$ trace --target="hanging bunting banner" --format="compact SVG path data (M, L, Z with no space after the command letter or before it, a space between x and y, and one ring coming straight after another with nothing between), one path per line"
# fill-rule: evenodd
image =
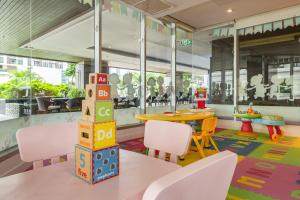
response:
M132 15L132 17L138 20L139 20L139 12L135 10L133 10Z
M127 16L128 15L127 11L127 7L124 5L122 4L120 5L121 9L121 16L124 16L122 15Z
M157 31L158 23L156 21L152 20L152 24L151 29Z
M163 32L164 26L163 25L159 23L158 26L157 31L159 32Z
M120 11L120 4L117 3L113 1L112 4L112 11L117 14L121 14Z
M111 12L112 11L112 7L111 2L110 0L104 0L103 9L103 11L108 10Z
M130 12L131 12L130 16L136 20L140 20L140 12L137 10L131 9L129 8L125 5L119 3L119 2L111 0L103 0L103 4L102 7L103 11L107 11L115 13L121 16L128 16ZM146 27L157 32L171 34L171 29L157 21L148 17L146 19ZM85 4L90 4L92 7L93 3L93 0L78 0L80 3Z

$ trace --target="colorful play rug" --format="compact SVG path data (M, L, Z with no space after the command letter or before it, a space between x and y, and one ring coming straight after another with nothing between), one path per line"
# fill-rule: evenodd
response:
M239 156L239 160L231 185L227 198L229 200L244 200L248 199L259 200L264 200L279 199L283 200L294 199L300 199L300 138L288 137L281 137L277 143L270 141L267 134L260 134L256 137L248 137L236 135L237 131L231 130L218 130L214 139L221 150L229 150L238 154ZM146 150L143 144L143 138L139 139L127 141L120 144L121 148L145 154ZM202 158L200 156L196 151L191 150L183 161L179 161L180 165L184 166ZM205 152L207 155L216 153L210 149L206 149Z

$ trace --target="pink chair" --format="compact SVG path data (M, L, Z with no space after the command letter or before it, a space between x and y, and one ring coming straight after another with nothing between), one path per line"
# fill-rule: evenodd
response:
M193 130L192 130L191 126L184 124L177 123L165 121L148 120L145 126L144 144L149 150L147 155L154 157L155 155L155 150L159 150L159 158L165 160L166 160L166 153L170 154L170 161L177 164L177 156L184 156L188 151L191 138Z
M74 152L75 146L77 142L77 135L78 125L75 121L70 123L60 123L50 124L35 126L19 129L16 134L17 141L19 149L21 160L27 162L33 162L33 168L43 167L43 160L47 159L51 159L51 164L58 163L61 155L67 155Z
M233 175L237 162L237 155L229 151L225 151L214 155L200 160L194 163L170 173L152 183L146 190L143 196L143 200L181 200L185 199L190 200L205 200L209 199L216 200L225 200Z

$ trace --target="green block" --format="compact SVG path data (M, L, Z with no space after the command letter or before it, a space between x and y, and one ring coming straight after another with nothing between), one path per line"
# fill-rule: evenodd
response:
M112 121L114 119L113 114L113 103L112 101L108 101L106 102L96 102L96 121L102 121L100 122L107 121Z

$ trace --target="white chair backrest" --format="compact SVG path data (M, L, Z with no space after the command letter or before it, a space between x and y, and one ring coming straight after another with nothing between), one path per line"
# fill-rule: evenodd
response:
M182 156L186 154L189 148L190 143L193 130L192 130L191 126L184 124L177 123L165 121L148 120L145 125L144 145L149 148L148 155L155 157L155 150L159 150L159 158L165 160L166 153L170 153L170 161L176 163L177 163L177 156Z
M47 159L51 159L51 162L54 163L59 162L59 156L69 154L75 151L75 145L77 142L78 122L69 122L67 123L58 123L50 124L35 126L19 129L16 134L17 141L19 149L21 159L26 162L33 162L34 169L43 166L43 160Z
M214 155L200 160L194 163L182 168L175 171L157 180L150 185L146 190L143 196L143 200L205 200L209 199L216 200L225 200L233 175L237 162L237 155L229 151L225 151Z

